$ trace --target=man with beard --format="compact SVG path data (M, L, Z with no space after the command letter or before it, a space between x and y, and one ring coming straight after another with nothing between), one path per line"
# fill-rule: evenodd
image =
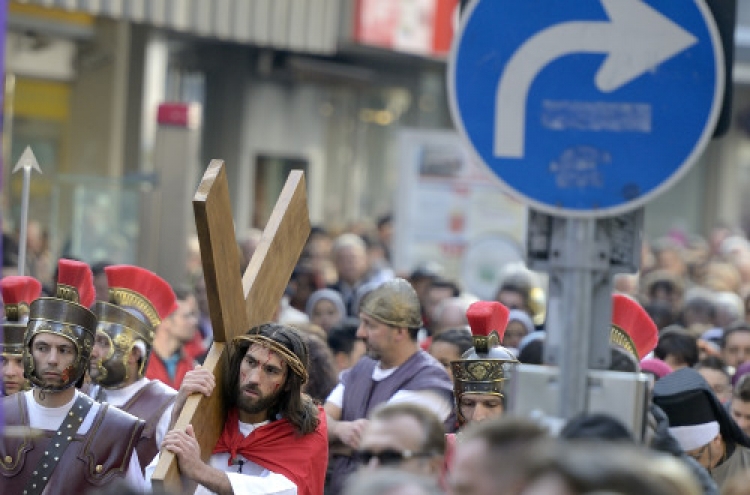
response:
M97 321L93 313L87 309L94 301L93 275L85 263L61 259L58 266L57 298L38 298L30 304L29 319L24 341L23 360L25 373L34 389L3 398L2 406L6 425L43 430L39 437L8 438L0 436L0 493L57 495L72 493L86 493L123 479L135 489L143 490L144 479L134 446L144 427L142 421L105 403L98 404L73 386L82 379L89 362Z
M166 434L162 447L175 454L182 475L200 484L196 493L238 494L242 493L284 495L318 495L323 493L328 452L325 415L301 389L308 377L307 371L308 351L302 338L293 328L268 322L252 329L248 333L234 339L230 345L224 388L224 399L228 412L224 429L207 464L202 461L200 449L191 424L184 430L173 429ZM189 395L197 392L209 396L215 388L215 377L207 370L198 368L186 374L176 400L173 421L177 418ZM158 463L158 456L146 470L149 478Z
M153 352L146 369L145 376L152 380L159 380L178 391L186 373L194 368L197 363L185 351L185 345L192 341L197 330L197 316L193 309L193 296L188 290L174 290L177 298L177 308L155 328L153 340Z
M146 426L136 448L141 465L145 467L157 454L162 441L168 429L176 392L161 382L143 377L151 352L155 327L177 308L176 296L168 283L157 275L140 267L128 265L105 266L110 302L96 301L92 310L99 320L90 362L89 372L93 385L87 392L99 402L106 402L146 421Z
M369 413L377 406L383 403L409 402L424 406L435 414L444 424L446 431L452 431L455 424L452 403L452 386L450 378L440 363L420 348L417 342L417 333L422 325L421 310L417 294L407 280L397 278L384 283L366 296L360 310L360 324L357 336L365 341L369 356L362 357L355 366L342 376L341 382L328 397L324 406L329 419L329 437L333 450L330 493L336 495L340 492L346 477L357 468L351 454L360 447L361 438Z
M32 277L26 276L8 276L0 280L0 288L4 305L5 319L2 325L2 340L0 340L0 359L2 363L3 395L9 395L29 388L29 384L24 376L23 361L23 345L29 309L29 303L37 299L41 292L41 283Z

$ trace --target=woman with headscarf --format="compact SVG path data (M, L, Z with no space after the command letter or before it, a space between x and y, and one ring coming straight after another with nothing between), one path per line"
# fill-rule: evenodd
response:
M507 348L514 349L518 349L519 345L523 338L535 331L535 328L533 322L528 314L521 310L514 309L510 311L508 323L503 338L502 345Z
M306 312L311 322L318 325L328 332L346 316L346 309L342 298L339 292L331 289L321 289L312 293L308 299L306 306Z

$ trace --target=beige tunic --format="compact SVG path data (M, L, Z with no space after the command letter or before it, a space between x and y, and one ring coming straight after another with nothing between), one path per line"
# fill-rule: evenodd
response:
M750 449L736 444L735 449L731 456L723 463L710 471L711 475L717 484L720 490L727 481L734 476L744 471L750 470Z

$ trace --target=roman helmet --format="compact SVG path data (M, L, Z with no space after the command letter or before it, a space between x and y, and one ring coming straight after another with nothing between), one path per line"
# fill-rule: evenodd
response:
M384 324L413 329L422 327L421 308L417 294L409 282L401 278L394 278L383 283L365 296L360 309L361 312Z
M92 374L92 381L106 388L115 389L124 387L130 380L127 362L134 347L140 348L142 357L137 372L137 379L143 378L151 351L156 327L177 308L176 297L170 285L163 279L151 271L133 265L114 265L105 268L109 290L109 302L97 301L92 308L98 319L97 336L104 336L109 342L109 355L92 363L99 373Z
M40 282L31 276L9 276L0 280L0 288L4 305L5 320L2 324L2 339L0 339L0 354L4 357L23 358L24 336L26 331L29 311L29 304L40 296L42 287Z
M56 290L56 297L41 297L30 303L29 310L29 319L23 345L23 359L25 375L33 385L46 391L60 391L75 385L83 376L88 366L97 323L96 316L87 308L94 302L95 294L93 275L89 266L85 263L73 260L61 259L58 264L58 276ZM34 337L41 333L49 333L61 336L71 341L76 349L75 361L63 372L63 384L58 386L49 386L36 375L35 364L32 354L31 344Z
M623 349L633 356L639 362L646 357L656 346L658 342L658 328L646 311L635 299L623 294L613 294L612 299L612 320L610 338L610 343Z
M465 352L460 360L450 362L454 378L454 393L458 418L462 425L467 420L462 415L460 405L462 396L469 394L487 394L500 396L505 404L505 384L518 361L512 353L500 345L509 317L509 309L501 303L494 301L479 301L472 304L466 312L471 329L474 346Z

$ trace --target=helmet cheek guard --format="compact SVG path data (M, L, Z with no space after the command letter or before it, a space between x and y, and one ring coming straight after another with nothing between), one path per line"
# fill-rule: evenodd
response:
M97 335L105 337L109 344L106 356L93 362L97 369L97 373L92 373L92 381L106 388L113 389L121 388L130 383L133 377L128 363L133 349L137 342L142 342L145 353L137 370L135 379L141 379L145 371L153 340L151 327L126 310L113 304L102 302L97 302L92 309L98 318Z

